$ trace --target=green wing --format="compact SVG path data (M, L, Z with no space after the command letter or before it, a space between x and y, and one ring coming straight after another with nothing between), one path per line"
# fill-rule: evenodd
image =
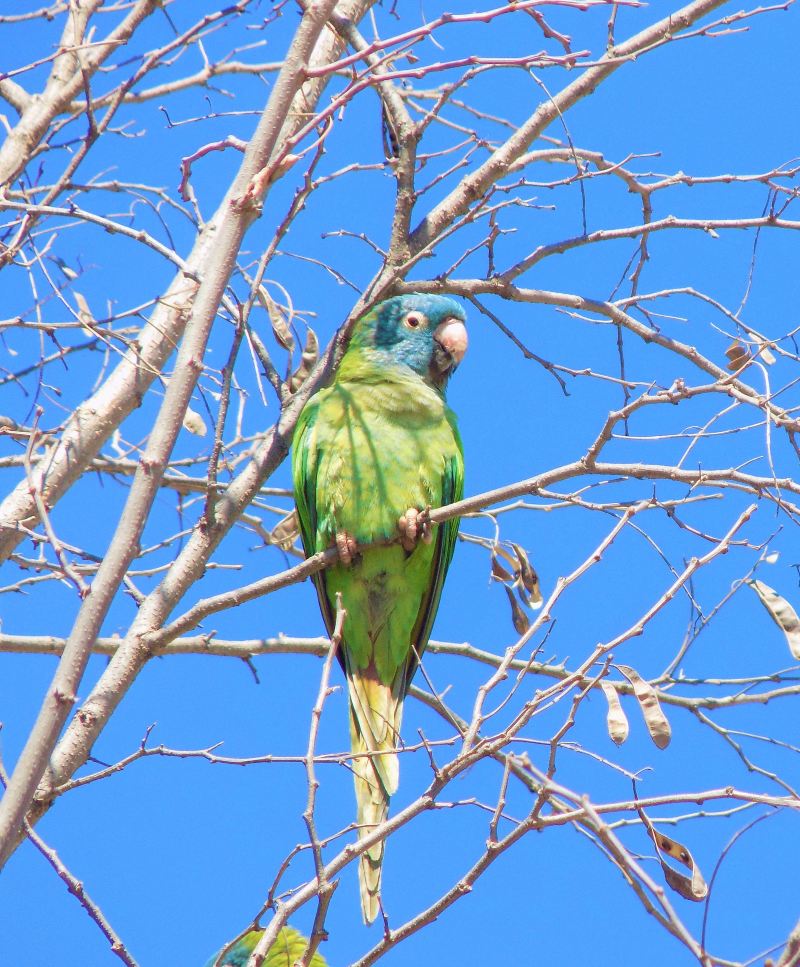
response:
M306 556L310 556L325 547L318 546L317 477L321 454L317 440L311 445L311 436L314 432L320 408L320 394L316 394L304 408L298 420L293 437L292 470L295 494L295 501L302 541ZM327 592L325 577L326 569L312 576L324 622L329 635L333 632L335 618ZM344 657L340 650L338 657L344 670Z
M453 557L459 528L459 518L452 518L437 527L435 549L428 590L421 604L419 615L412 636L412 646L405 669L403 695L407 692L429 639L437 612L446 575ZM442 506L447 505L462 499L464 487L464 468L462 444L456 427L451 420L458 448L457 454L447 462L442 483Z

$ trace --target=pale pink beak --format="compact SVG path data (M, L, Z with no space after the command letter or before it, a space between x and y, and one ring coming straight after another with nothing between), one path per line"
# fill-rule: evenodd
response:
M444 349L453 360L454 365L460 364L466 352L468 344L468 337L466 328L463 322L454 318L448 318L435 329L433 337Z

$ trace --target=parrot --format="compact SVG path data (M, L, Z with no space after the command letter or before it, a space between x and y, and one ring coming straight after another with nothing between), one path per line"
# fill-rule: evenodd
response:
M307 946L307 939L296 930L288 926L281 929L274 943L270 948L263 963L263 967L293 967L295 961L301 958ZM264 932L263 928L250 931L235 944L225 957L221 967L244 967ZM316 951L310 960L309 967L327 967L326 960ZM214 967L219 957L219 952L207 962L206 967Z
M444 401L448 380L465 355L468 341L464 309L450 297L415 293L392 297L376 305L357 321L333 382L310 397L300 414L293 437L292 471L298 520L306 556L336 547L338 561L312 576L328 634L333 636L337 614L337 594L346 613L337 655L347 679L351 744L359 839L367 835L388 816L389 799L398 787L399 769L396 752L405 697L430 635L458 534L458 519L450 519L433 530L424 511L462 499L465 464L455 415ZM368 926L379 915L383 841L360 854L359 881L363 919Z

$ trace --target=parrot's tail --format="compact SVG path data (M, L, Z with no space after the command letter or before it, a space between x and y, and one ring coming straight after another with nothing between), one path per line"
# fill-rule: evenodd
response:
M361 671L348 676L350 699L350 722L359 837L366 836L388 816L389 797L397 790L399 775L398 759L394 750L397 744L402 715L403 701L390 686L381 683L367 672ZM363 918L367 924L373 923L379 912L381 872L385 844L382 840L364 852L360 858L359 877Z

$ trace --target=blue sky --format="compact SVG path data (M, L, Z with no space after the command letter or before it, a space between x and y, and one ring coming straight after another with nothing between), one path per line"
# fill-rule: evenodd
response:
M38 830L90 892L143 967L197 966L255 916L285 856L307 837L302 818L308 788L300 764L214 765L201 760L152 757L61 797ZM629 63L564 118L573 143L619 162L631 153L630 170L668 175L755 174L789 163L798 153L795 123L797 8L745 20L746 32L676 42ZM433 924L386 955L386 965L579 962L591 965L679 965L697 961L644 912L617 870L586 836L567 826L529 834ZM134 751L151 725L150 744L195 751L218 744L226 756L302 756L323 664L315 656L256 657L252 669L236 659L192 655L156 658L147 665L93 750L98 762L113 763ZM470 350L448 393L465 441L467 494L476 494L579 459L623 394L613 381L570 376L568 392L469 305ZM558 762L557 782L600 803L630 800L629 772L641 773L640 794L652 796L730 786L771 795L783 791L766 776L749 772L731 747L686 711L668 707L674 737L667 751L654 749L632 699L625 699L632 735L618 750L607 736L603 695L585 699ZM334 178L315 192L267 273L274 293L283 285L325 345L358 295L311 259L327 262L361 289L380 266L374 251L356 238L329 236L342 230L387 244L395 183L387 170L375 168ZM541 656L574 668L593 647L626 629L670 585L671 571L711 545L654 509L624 531L597 565L559 601ZM707 905L669 895L684 921L717 955L744 962L784 939L796 920L797 821L787 810L767 816L725 852ZM127 133L101 140L81 170L83 181L98 175L165 186L175 198L181 157L228 133L247 139L265 99L265 84L253 78L219 82L237 97L192 91L164 101L173 122L219 111L221 118L169 127L157 101L122 109ZM389 839L384 870L384 899L394 927L421 911L481 857L503 770L484 761L452 783L444 799L461 805L427 814ZM0 876L0 963L104 967L118 962L103 937L34 848L26 842ZM74 283L98 317L155 298L172 278L171 266L131 242L78 226L55 236L58 255L81 277ZM654 234L640 290L695 287L735 310L748 288L755 232ZM741 588L700 635L681 665L687 676L744 677L793 667L784 639L750 590ZM486 551L464 541L458 545L433 637L501 653L516 640L502 587L490 584ZM546 595L609 534L613 516L531 499L534 508L502 514L502 536L526 547ZM549 308L486 298L486 303L536 354L559 365L619 376L616 328ZM796 605L799 599L796 525L764 500L741 536L747 539L699 573L691 591L707 613L757 563L763 541L780 556L758 575ZM774 340L797 326L797 244L792 231L763 231L742 320ZM582 232L582 192L573 185L518 189L533 207L505 209L495 258L502 269L540 245ZM214 616L201 629L230 639L323 634L313 589L306 583ZM609 299L636 245L628 240L593 245L544 260L522 280L525 285ZM56 665L53 657L1 654L0 737L5 768L13 767ZM552 46L529 19L515 14L482 26L449 27L414 49L422 64L465 55L518 56ZM61 538L102 557L125 501L126 483L87 478L61 501L52 518ZM700 397L675 408L651 407L608 452L616 461L664 463L679 458L687 439L638 439L701 425L724 406L717 398ZM654 217L757 218L769 199L762 182L673 188L653 194ZM0 596L3 633L68 635L80 603L66 584L50 582ZM290 562L251 531L235 529L213 558L226 568L210 570L183 605L283 569ZM336 122L317 174L330 174L356 161L377 167L383 161L378 97L367 91ZM706 304L676 295L659 305L661 330L723 365L732 324ZM330 910L323 953L333 967L356 961L381 937L361 924L355 865L343 873ZM676 653L691 616L683 592L614 656L647 676L657 675ZM521 123L542 97L541 87L522 70L496 70L477 77L461 95L486 111ZM708 881L733 835L770 808L756 807L727 818L697 818L663 830L688 845ZM209 56L265 38L267 47L241 53L241 59L279 59L298 17L290 7L265 31L252 30L271 10L266 4L206 41ZM40 395L47 428L87 395L102 369L99 353L76 353ZM626 373L641 384L704 381L686 360L625 334ZM763 426L703 441L689 464L724 468L751 460L750 472L768 474ZM587 230L639 224L638 202L617 179L584 180ZM428 655L424 670L452 707L467 717L486 668L452 656ZM795 741L796 697L714 715L719 725ZM347 768L319 765L319 830L332 836L355 819L352 782ZM60 21L0 27L5 70L29 63L56 42ZM608 11L543 7L548 20L597 57L603 54ZM213 212L241 158L231 150L198 160L192 182L205 217ZM244 244L241 266L257 260L300 183L299 172L276 186ZM721 490L725 498L687 505L680 517L692 528L721 536L753 497ZM338 667L320 727L319 751L342 752L348 746L346 699ZM187 217L137 204L138 223L186 254L194 233ZM570 699L534 717L517 747L542 766ZM256 434L276 419L274 395L265 407L245 353L236 370L246 400L243 431ZM142 543L150 545L196 520L196 503L180 511L167 491L158 497ZM452 730L430 709L409 698L403 725L405 741L450 739ZM431 780L428 758L420 751L404 754L393 812L415 799ZM796 752L755 740L748 748L759 767L798 784ZM432 279L481 235L467 228L416 268L411 278ZM13 267L2 272L3 316L26 313L32 300L25 273ZM417 26L444 8L411 4L396 12L375 10L381 35ZM0 345L0 366L13 370L38 350L38 334L12 329ZM29 423L33 377L0 390L0 411ZM615 831L660 885L663 878L644 830L634 824ZM618 11L617 38L625 38L669 11L659 3ZM143 441L161 400L156 389L123 426L124 440ZM650 497L653 483L623 479L594 494L619 501ZM118 596L103 633L124 635L136 611L130 597ZM206 363L221 368L230 346L230 325L220 319ZM99 192L89 199L94 211L119 218L131 202ZM505 809L519 819L531 809L531 795L512 783ZM159 15L131 53L166 42L170 33ZM796 455L776 439L775 473L796 477ZM175 450L178 458L208 452L210 441L183 433ZM283 887L299 887L313 871L307 854L292 864ZM538 165L525 173L532 183L570 175L569 166ZM773 389L796 378L794 361L783 357L769 373ZM577 69L537 74L554 93L575 78ZM418 201L419 217L455 183L446 178ZM439 149L458 142L453 129L439 127L423 145ZM107 662L94 656L79 694L85 698ZM467 535L493 536L491 521L472 518L461 525ZM175 3L169 14L183 28L200 6ZM714 424L724 430L756 420L739 409ZM464 263L462 278L484 275L484 252ZM698 807L674 804L652 812L652 818L680 816ZM315 912L309 904L291 922L307 933ZM685 486L661 482L660 499L683 497ZM43 81L41 68L18 77L31 91ZM2 469L3 494L18 481L19 469ZM147 558L166 565L176 554L174 545ZM50 301L44 318L63 320L64 307ZM290 485L285 464L269 486ZM424 172L443 170L451 162L433 158ZM198 51L189 51L184 62L197 70ZM19 451L0 437L0 455ZM2 587L19 577L7 564ZM213 408L212 378L201 383ZM525 695L551 683L534 678ZM264 500L289 509L287 497ZM433 75L430 86L457 74Z

